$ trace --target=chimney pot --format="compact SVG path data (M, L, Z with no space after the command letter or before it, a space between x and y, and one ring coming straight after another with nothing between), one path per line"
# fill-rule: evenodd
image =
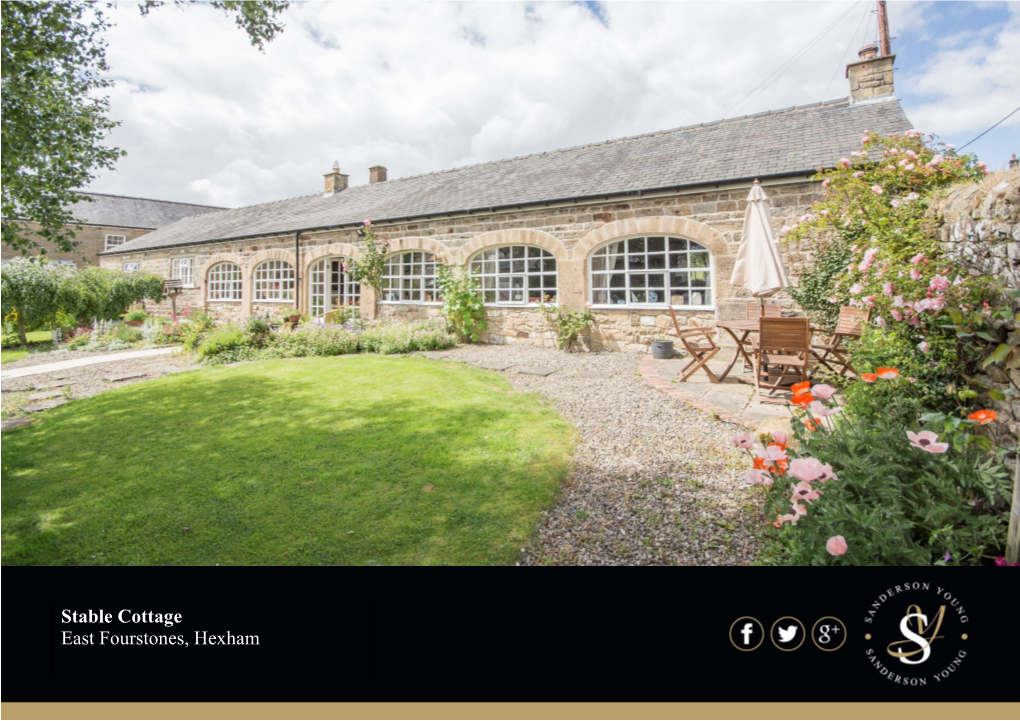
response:
M860 60L870 60L878 55L879 48L877 44L872 43L861 47L858 53Z
M337 173L339 173L340 167L338 161L339 160L335 160L333 165L332 168L332 172Z
M377 166L369 167L369 183L374 184L380 182L385 182L387 179L387 169L383 166Z
M1009 170L1014 171L1020 170L1020 161L1017 157L1015 153L1014 153L1009 161Z

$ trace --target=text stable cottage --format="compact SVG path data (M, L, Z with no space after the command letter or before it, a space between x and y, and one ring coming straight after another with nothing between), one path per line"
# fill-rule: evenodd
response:
M82 612L65 609L61 612L61 624L84 624L91 625L115 623L137 625L148 624L170 628L182 624L183 614L122 609L115 614L101 609ZM73 646L110 645L161 645L189 647L192 642L186 639L184 634L151 633L127 634L102 629L97 632L78 633L68 630L61 631L61 644ZM194 632L194 644L198 646L228 645L233 646L260 645L258 634L235 634L228 630L222 633L212 633L203 630Z

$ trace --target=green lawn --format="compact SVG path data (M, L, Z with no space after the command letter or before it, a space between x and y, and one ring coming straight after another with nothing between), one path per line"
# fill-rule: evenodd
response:
M4 434L2 493L3 563L10 564L512 564L543 509L551 503L566 473L573 429L536 396L515 393L504 378L460 365L414 358L356 357L269 361L189 372L113 390L45 412L36 424Z
M0 363L13 362L26 357L29 353L29 349L14 347L19 343L16 335L10 338L5 337L4 342L11 342L12 347L0 350ZM26 336L29 343L40 343L48 341L52 339L52 331L46 330L38 331L27 332Z

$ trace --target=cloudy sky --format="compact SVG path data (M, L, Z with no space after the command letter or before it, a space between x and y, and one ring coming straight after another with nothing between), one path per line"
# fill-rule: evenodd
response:
M293 3L283 16L286 31L260 54L227 16L206 6L159 9L142 18L135 3L121 1L109 14L117 25L109 34L108 58L116 85L110 94L112 116L123 123L110 140L129 154L92 186L95 191L229 206L246 205L321 191L322 177L336 159L353 184L367 183L369 165L384 164L392 178L847 96L844 66L862 44L875 38L874 2L453 3L449 2L352 3L333 1ZM897 65L896 91L914 125L961 147L1020 104L1020 3L889 2ZM998 170L1020 146L1019 113L967 148Z

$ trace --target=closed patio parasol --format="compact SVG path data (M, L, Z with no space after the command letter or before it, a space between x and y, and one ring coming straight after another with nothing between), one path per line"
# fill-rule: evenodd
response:
M732 286L746 289L763 303L763 299L789 286L789 284L780 254L777 241L773 233L771 212L768 198L756 179L748 197L748 205L746 210L741 243L731 278Z

